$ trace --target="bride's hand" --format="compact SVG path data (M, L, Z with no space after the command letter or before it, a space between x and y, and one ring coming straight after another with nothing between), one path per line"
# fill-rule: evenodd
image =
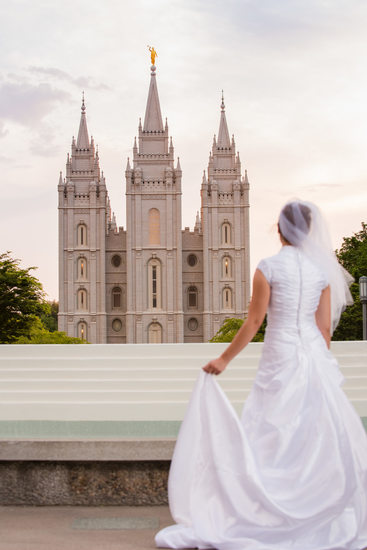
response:
M210 361L208 364L203 367L203 370L208 373L211 374L219 375L226 368L227 364L227 363L223 358L219 357Z

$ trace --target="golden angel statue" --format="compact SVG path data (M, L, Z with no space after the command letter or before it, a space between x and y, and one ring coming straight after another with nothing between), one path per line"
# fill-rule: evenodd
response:
M148 46L148 48L151 53L151 61L152 65L155 65L155 58L159 56L158 55L154 48L155 47Z

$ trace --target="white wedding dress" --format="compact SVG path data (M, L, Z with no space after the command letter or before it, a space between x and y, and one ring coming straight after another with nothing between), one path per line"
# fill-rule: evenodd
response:
M161 530L156 536L156 546L167 548L214 548L220 550L360 550L367 546L367 439L360 419L340 387L343 378L315 323L315 314L322 290L328 283L322 272L295 247L285 245L277 255L261 261L258 267L271 285L271 296L268 311L268 323L263 351L253 388L245 404L240 421L214 376L201 372L195 387L180 431L171 466L169 481L169 498L171 513L177 524Z

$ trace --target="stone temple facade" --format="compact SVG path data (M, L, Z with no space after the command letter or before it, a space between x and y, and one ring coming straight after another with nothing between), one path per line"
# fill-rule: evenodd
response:
M156 69L153 64L144 123L139 122L138 137L134 142L132 163L128 158L126 170L126 229L117 227L111 209L105 180L93 139L89 139L84 98L77 140L72 140L71 153L67 158L65 179L60 172L58 189L59 227L59 329L71 336L78 336L92 343L147 343L206 342L215 334L228 317L245 317L249 300L249 184L246 171L242 177L240 159L228 130L223 99L221 106L218 137L214 137L208 166L201 183L201 211L197 215L194 230L182 229L181 213L182 173L179 160L175 161L172 139L169 135L167 123L163 124L156 80Z

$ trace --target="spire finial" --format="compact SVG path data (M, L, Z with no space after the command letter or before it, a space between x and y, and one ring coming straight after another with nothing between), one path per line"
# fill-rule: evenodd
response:
M83 113L84 113L86 109L85 104L84 90L82 93L82 105L81 109Z
M147 46L149 50L151 55L151 59L152 67L155 67L155 58L159 56L158 55L154 47L152 47L148 45L149 46Z
M245 169L245 174L244 181L247 185L249 183L247 171L247 169Z
M221 106L221 110L223 111L225 110L224 97L224 93L222 89L222 97Z

